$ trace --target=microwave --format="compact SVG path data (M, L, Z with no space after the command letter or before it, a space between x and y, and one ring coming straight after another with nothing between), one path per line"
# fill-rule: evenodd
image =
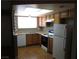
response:
M53 22L46 22L46 27L50 27L53 26Z

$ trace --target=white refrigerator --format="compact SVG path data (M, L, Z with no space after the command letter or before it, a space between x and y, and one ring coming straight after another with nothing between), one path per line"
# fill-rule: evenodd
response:
M65 54L64 47L65 49L66 36L66 24L54 24L53 29L54 33L53 44L53 57L55 57L57 59L64 59Z

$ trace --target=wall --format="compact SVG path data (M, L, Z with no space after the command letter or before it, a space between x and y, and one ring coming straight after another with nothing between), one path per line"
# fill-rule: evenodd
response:
M13 39L13 37L12 33L13 35L12 30L12 8L10 2L7 2L1 1L1 59L15 59L16 55L15 57L16 54L14 53L16 53L15 48L15 41L14 43L15 39Z
M18 29L18 32L21 33L31 34L37 32L38 30L36 27L35 29L33 28L31 29Z

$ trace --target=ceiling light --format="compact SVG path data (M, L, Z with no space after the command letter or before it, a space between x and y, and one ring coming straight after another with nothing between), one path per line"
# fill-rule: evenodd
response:
M28 15L33 16L40 16L40 15L48 13L53 11L53 10L41 9L37 8L33 8L29 7L31 8L24 8L26 9L22 11L22 10L19 9L17 10L21 12L17 12L16 14L18 15L25 16L30 16Z
M46 22L53 22L55 20L53 19L50 19L46 20Z

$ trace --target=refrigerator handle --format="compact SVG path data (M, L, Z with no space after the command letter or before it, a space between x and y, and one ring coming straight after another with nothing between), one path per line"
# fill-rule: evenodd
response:
M65 46L65 41L64 43L65 39L64 38L63 43L63 49Z
M66 38L66 31L67 27L65 27L64 32Z

